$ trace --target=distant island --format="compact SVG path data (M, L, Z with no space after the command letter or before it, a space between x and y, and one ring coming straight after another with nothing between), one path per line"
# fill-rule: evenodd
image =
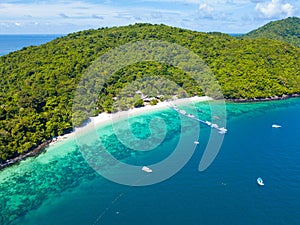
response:
M164 25L136 24L122 27L102 28L95 30L87 30L70 34L39 46L30 46L4 56L0 57L0 70L1 76L0 87L0 164L4 165L10 159L21 159L27 155L34 155L34 151L39 152L53 137L62 135L71 131L73 127L72 120L72 109L74 93L77 85L85 71L97 58L111 49L124 44L141 40L160 40L178 44L198 54L204 61L215 75L226 99L234 101L250 101L279 99L291 96L298 96L300 92L300 61L299 34L292 32L288 37L293 39L293 45L287 43L283 40L273 40L272 35L262 38L260 34L257 38L250 34L240 37L233 37L229 35L215 32L211 33L198 32ZM201 88L194 83L192 78L178 68L156 62L142 62L124 68L116 72L110 79L106 81L105 88L101 91L94 114L113 111L114 100L122 88L131 83L143 75L164 77L180 86L191 96L201 96L205 94ZM145 101L153 105L160 101L163 101L165 96L142 96L142 92L131 104L136 107L144 106ZM288 18L283 25L289 29L299 26L299 18Z

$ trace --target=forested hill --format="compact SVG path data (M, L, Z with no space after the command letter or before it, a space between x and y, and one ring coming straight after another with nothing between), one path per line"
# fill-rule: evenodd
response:
M253 31L252 31L242 37L253 38L266 38L273 39L286 42L300 48L300 18L296 17L289 17L289 18L277 21L274 21L267 24Z
M126 43L141 40L161 40L176 43L193 51L203 59L215 74L221 86L225 99L258 99L287 94L300 93L300 49L275 40L257 39L250 40L237 39L224 34L216 33L207 34L161 25L137 24L123 27L104 28L73 33L40 46L23 48L22 50L14 52L0 58L0 157L2 162L9 158L15 157L58 135L64 134L72 129L72 101L75 88L82 75L95 59L109 50ZM167 75L167 79L174 81L191 95L203 93L187 75L177 68L155 62L137 64L124 68L116 73L105 85L98 102L98 113L105 111L111 112L114 99L122 88L144 74L163 77Z

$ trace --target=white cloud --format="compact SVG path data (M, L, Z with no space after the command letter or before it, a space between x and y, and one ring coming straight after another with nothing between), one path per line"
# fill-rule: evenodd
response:
M255 8L260 14L263 18L271 19L274 18L278 18L282 16L290 16L293 14L294 10L294 6L288 3L284 3L280 0L272 0L271 2L265 3L257 3Z
M132 24L137 22L158 23L162 23L173 26L178 26L190 29L202 31L209 31L214 30L226 32L245 32L258 27L262 20L256 20L256 11L263 18L270 18L289 15L299 16L300 0L126 0L104 0L100 1L92 0L51 0L47 1L27 0L4 0L0 2L0 33L66 33L92 28L116 26ZM21 23L20 27L14 23Z
M189 14L178 9L166 9L150 6L136 5L132 6L122 5L113 5L102 4L80 1L72 1L66 0L60 1L56 0L56 1L32 3L0 3L0 33L12 33L16 32L31 33L35 33L39 32L43 29L42 33L68 33L80 30L110 26L118 26L136 23L137 22L162 23L168 24L174 26L178 26L182 18L186 18ZM19 21L22 21L22 26L17 29L13 30L16 25ZM34 22L38 22L37 28L33 26ZM5 24L12 28L10 29L6 28Z
M205 3L201 3L199 6L199 10L205 13L212 13L214 10L214 8Z
M141 2L167 2L174 3L174 2L190 4L203 4L208 3L212 5L219 4L231 4L229 3L236 4L241 4L250 3L254 0L138 0ZM256 0L258 1L260 0Z
M202 4L199 4L198 11L199 9L199 14L200 18L212 18L213 16L214 8L208 4L204 3L200 3Z
M112 12L112 9L109 7L97 4L92 4L80 2L71 2L63 1L65 2L47 3L43 2L39 3L31 3L1 4L0 2L0 17L13 18L19 18L24 17L24 14L29 14L33 17L46 19L65 15L72 16L82 13L89 15L100 13L98 12L108 14Z

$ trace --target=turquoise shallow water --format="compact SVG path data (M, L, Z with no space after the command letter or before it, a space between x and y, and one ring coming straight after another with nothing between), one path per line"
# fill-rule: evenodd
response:
M227 127L229 131L225 136L219 153L211 165L203 173L197 170L211 132L207 127L201 126L200 131L199 144L188 163L177 173L169 179L154 185L136 187L121 185L107 180L94 171L84 159L75 139L70 139L49 148L45 153L34 159L30 159L0 172L0 224L105 224L109 225L116 224L132 225L147 224L201 224L205 225L222 224L273 224L300 224L299 210L300 206L300 133L298 129L300 125L300 98L281 101L258 103L245 103L241 104L227 103ZM137 138L147 138L152 135L165 136L164 141L152 151L145 152L135 151L123 145L113 132L112 127L108 126L97 130L103 144L114 157L123 162L139 166L159 162L172 154L180 138L180 134L187 137L191 135L195 125L192 121L186 121L187 129L183 135L180 130L180 117L173 111L167 109L130 119L130 130ZM147 125L152 118L161 118L167 126L164 132L154 125L151 131ZM201 118L211 118L209 107L206 103L200 103L196 106L203 111L198 113ZM257 177L263 177L265 187L258 186L256 182ZM274 123L282 125L281 129L275 129L270 126ZM104 163L103 170L111 168Z

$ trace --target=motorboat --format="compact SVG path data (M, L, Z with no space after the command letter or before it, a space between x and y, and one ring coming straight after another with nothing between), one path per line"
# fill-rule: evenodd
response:
M223 127L222 127L220 128L219 129L219 133L223 134L227 133L227 129Z
M273 123L272 128L281 128L281 126L276 124L274 124Z
M217 124L211 124L211 127L214 128L219 128Z
M209 126L213 125L212 124L211 122L207 121L204 122Z
M262 186L264 185L263 181L261 177L257 178L257 183L261 186Z
M199 143L199 141L194 141L194 144L198 145Z
M143 171L148 173L152 173L152 169L148 168L150 167L144 166L142 168Z
M179 113L183 115L186 115L186 111L184 110L179 110Z
M195 118L195 116L191 114L186 115L191 118Z

